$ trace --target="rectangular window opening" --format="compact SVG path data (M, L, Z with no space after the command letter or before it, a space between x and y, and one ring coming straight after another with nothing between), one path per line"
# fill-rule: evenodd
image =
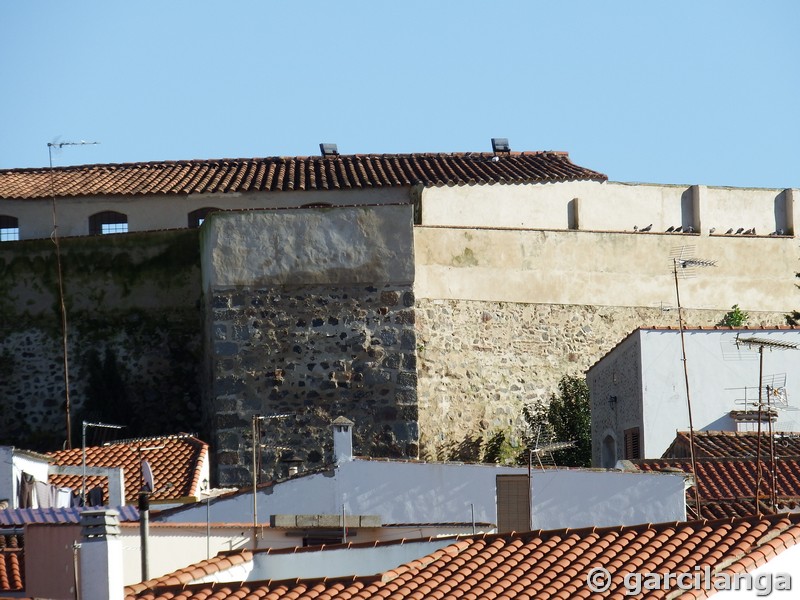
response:
M14 227L12 228L0 228L0 242L5 241L19 241L19 227Z
M103 234L128 233L128 223L102 223L101 233Z

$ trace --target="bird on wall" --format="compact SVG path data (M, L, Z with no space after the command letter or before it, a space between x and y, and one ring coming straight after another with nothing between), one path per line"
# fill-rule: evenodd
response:
M645 227L640 230L642 232L648 232L650 231L652 227L652 223Z
M735 232L738 236L738 234L742 234L744 230L745 229L741 227Z
M709 235L712 235L716 230L716 228L715 227L711 227L709 230Z
M638 226L639 225L634 225L633 230L634 232L638 232L639 231Z
M683 231L683 227L681 226L679 226L674 229L675 234L676 233L679 233Z
M752 228L745 231L744 231L743 235L755 235L755 228Z
M666 231L667 233L671 233L674 232L675 228L672 226L670 226Z
M734 233L734 229L732 228L731 228L727 230L725 234L728 235L730 235Z
M687 226L684 230L685 233L694 233L694 228L690 225L691 226Z

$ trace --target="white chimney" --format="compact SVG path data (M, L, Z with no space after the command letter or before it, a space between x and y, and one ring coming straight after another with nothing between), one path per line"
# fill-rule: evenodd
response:
M340 416L332 422L333 436L333 452L335 465L336 464L353 460L352 428L355 423L342 416Z
M123 600L124 596L123 561L122 542L120 537L119 514L116 510L97 510L81 512L80 578L79 583L81 592L79 597L83 600Z

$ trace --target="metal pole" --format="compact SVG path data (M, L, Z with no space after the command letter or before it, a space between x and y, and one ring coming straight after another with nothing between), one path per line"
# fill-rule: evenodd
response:
M762 422L762 408L761 381L763 365L763 346L759 346L759 385L758 390L757 437L756 470L757 471L755 494L755 508L757 517L761 518L760 499L760 491L762 476L761 454Z
M210 489L210 485L208 480L204 478L203 485L203 489L202 493L206 494L206 510L207 532L207 559L211 558L210 557L210 496L211 498Z
M148 556L149 518L149 500L145 492L140 492L139 497L140 525L141 555L141 573L142 581L149 581Z
M258 526L257 509L257 490L256 457L256 451L258 443L257 436L257 424L259 415L253 415L252 422L252 439L253 443L252 454L252 473L253 495L253 550L257 549L257 530Z
M87 422L83 420L82 427L82 484L81 499L84 507L86 503L86 436Z
M690 396L690 389L688 377L688 369L687 365L683 322L682 317L682 309L680 299L677 267L678 263L678 259L673 259L673 265L676 294L680 336L684 376L686 393L689 424L689 444L691 464L695 482L694 486L695 490L694 494L698 519L702 519L702 510L700 502L699 487L699 474L696 467L696 461L694 444L693 417Z
M471 508L471 512L472 530L472 534L475 535L476 533L476 526L474 512L474 503L470 503Z
M71 405L69 387L68 341L67 316L64 295L63 276L58 231L56 207L55 186L52 158L52 147L56 144L48 143L49 165L52 203L53 231L52 237L56 250L57 278L62 331L63 363L65 390L66 439L67 449L72 449L71 424Z

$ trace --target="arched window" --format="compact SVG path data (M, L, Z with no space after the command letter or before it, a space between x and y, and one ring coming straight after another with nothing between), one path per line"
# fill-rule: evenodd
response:
M103 211L90 216L89 219L89 233L92 235L101 234L128 233L128 220L127 215L113 211Z
M617 460L617 453L616 442L613 436L609 434L604 438L602 446L601 467L610 469L615 467Z
M193 211L188 214L188 228L196 228L200 227L209 214L213 212L219 211L221 209L214 207L204 207Z
M19 231L18 220L16 217L5 215L0 215L0 242L5 241L15 241L19 240Z

